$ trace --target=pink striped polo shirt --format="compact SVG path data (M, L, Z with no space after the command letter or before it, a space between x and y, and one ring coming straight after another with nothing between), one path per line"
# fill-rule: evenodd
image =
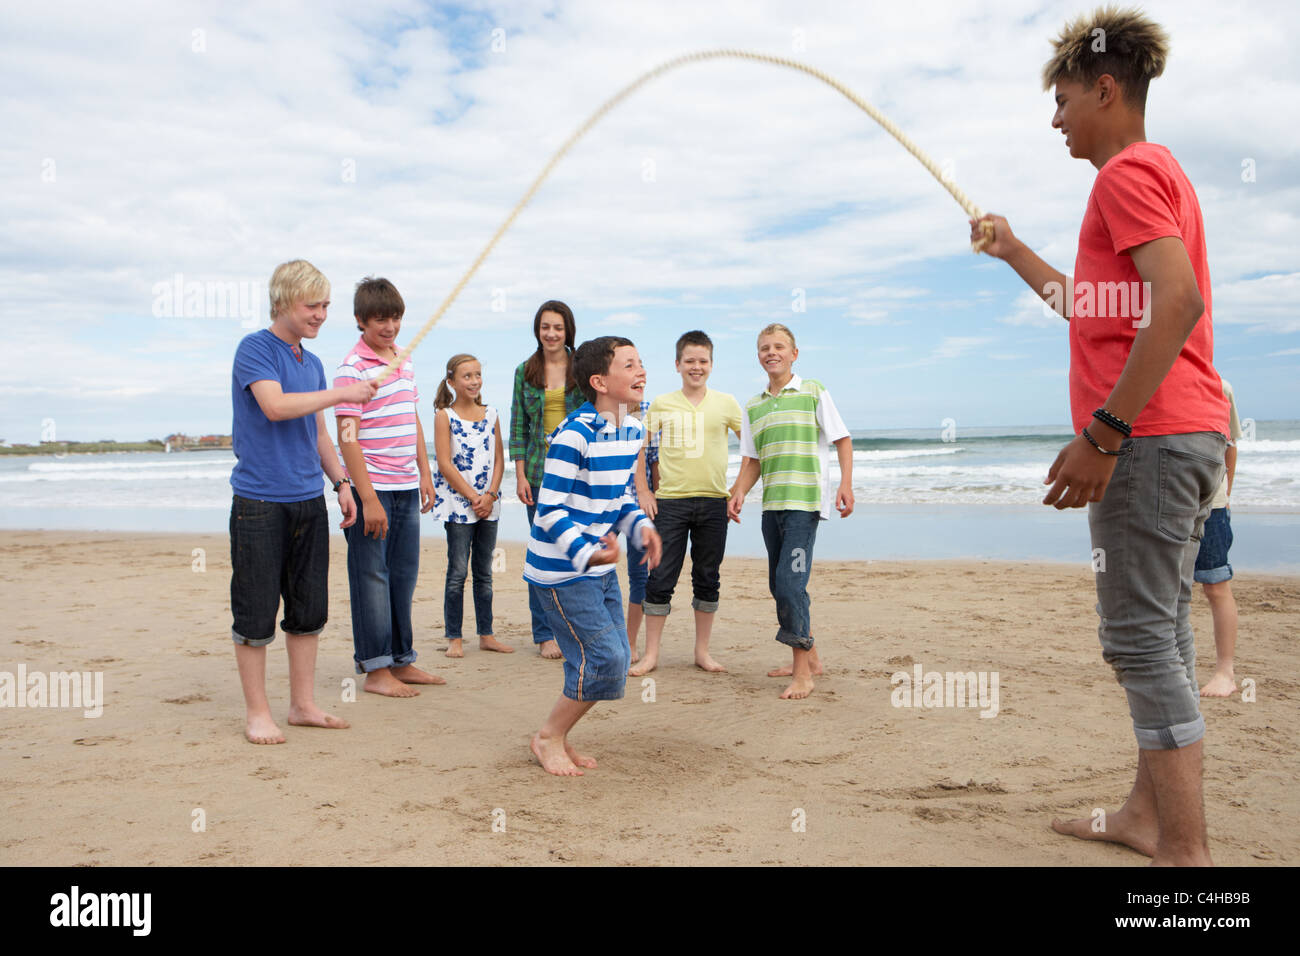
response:
M344 402L334 405L335 417L359 419L356 437L361 447L369 477L376 491L405 491L419 488L419 469L416 461L417 431L416 409L418 394L414 379L412 364L408 358L403 364L398 375L390 375L380 386L374 398L363 405ZM344 387L356 381L375 379L387 364L361 339L336 369L333 387Z

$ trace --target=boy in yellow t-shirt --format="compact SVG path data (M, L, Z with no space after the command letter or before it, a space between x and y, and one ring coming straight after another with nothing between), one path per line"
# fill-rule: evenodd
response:
M660 643L689 539L691 544L693 605L695 613L695 665L709 672L726 670L710 656L708 647L719 596L719 570L725 549L729 490L725 482L728 459L728 428L739 437L742 412L734 396L705 387L712 370L712 340L701 330L682 334L676 345L676 367L682 378L682 389L654 399L646 416L647 441L657 441L659 452L659 488L642 499L641 508L654 522L663 540L663 559L650 575L643 604L646 626L645 656L627 672L632 676L641 676L656 668Z

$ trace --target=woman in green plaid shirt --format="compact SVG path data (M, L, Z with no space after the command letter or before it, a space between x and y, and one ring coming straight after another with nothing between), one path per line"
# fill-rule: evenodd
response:
M575 346L576 326L571 309L563 302L551 299L540 306L534 318L535 353L515 369L508 453L514 463L518 498L526 505L530 528L535 514L536 492L541 487L547 444L546 440L568 413L582 405L585 400L574 379L572 355ZM542 657L560 660L561 653L554 639L544 611L535 601L530 590L533 639Z

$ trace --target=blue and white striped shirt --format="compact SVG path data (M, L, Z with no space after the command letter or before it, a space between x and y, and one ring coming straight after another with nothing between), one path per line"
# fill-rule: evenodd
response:
M630 475L643 441L643 427L631 416L625 417L621 426L616 428L588 402L570 414L551 436L523 573L525 581L552 587L567 584L581 577L614 572L616 564L599 565L588 570L589 557L602 548L599 539L613 529L642 544L641 527L653 527L628 491Z

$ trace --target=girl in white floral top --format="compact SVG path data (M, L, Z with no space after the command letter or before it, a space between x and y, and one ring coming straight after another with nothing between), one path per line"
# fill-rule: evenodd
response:
M499 491L505 466L498 413L481 400L482 379L480 362L471 355L458 353L447 362L446 374L435 395L435 446L438 468L435 478L435 517L443 521L448 543L448 564L444 597L444 615L449 657L463 657L462 633L464 586L471 568L473 576L473 596L480 649L512 654L514 649L497 641L493 634L492 609L492 563L500 511Z

